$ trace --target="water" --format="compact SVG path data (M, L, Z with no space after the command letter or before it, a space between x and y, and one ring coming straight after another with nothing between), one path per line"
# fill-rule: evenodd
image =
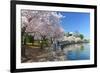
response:
M55 61L71 61L75 60L73 61L78 60L89 60L90 58L90 47L89 43L85 43L83 44L78 44L66 45L63 49L63 51L59 46L58 48L54 50L53 48L45 48L45 50L37 48L29 48L25 51L27 51L27 57L29 57L29 61L26 57L27 60L25 62L31 63L32 62L40 62Z
M90 45L87 43L83 44L79 44L69 45L64 48L65 58L67 60L89 60L90 58Z

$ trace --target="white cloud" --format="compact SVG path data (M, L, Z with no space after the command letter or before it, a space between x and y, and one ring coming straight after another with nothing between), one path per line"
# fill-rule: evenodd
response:
M65 18L65 16L60 13L57 15L61 18Z
M64 18L65 16L60 13L54 12L52 12L52 15L58 18Z

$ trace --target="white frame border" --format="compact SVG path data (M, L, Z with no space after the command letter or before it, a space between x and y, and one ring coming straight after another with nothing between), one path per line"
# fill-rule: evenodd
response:
M58 7L46 6L42 6L28 5L18 5L17 3L16 8L16 69L30 68L34 68L47 67L63 66L68 66L79 65L83 65L94 64L94 9L88 9L82 8L78 8L64 7ZM20 14L21 9L25 9L40 10L44 10L48 11L46 10L53 11L60 11L75 12L89 12L90 14L90 37L91 41L90 44L91 45L90 48L91 46L90 50L91 48L90 53L90 60L76 61L67 61L53 62L39 62L35 63L37 62L29 63L21 63L21 38L20 40L21 36L21 31L20 33L21 29L21 12Z

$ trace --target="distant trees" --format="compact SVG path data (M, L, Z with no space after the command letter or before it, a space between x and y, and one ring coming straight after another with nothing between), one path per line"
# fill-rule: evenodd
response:
M84 35L82 34L81 34L78 36L82 39L80 40L84 39Z
M65 38L67 39L64 39L71 42L72 41L76 42L80 42L84 41L84 35L80 33L77 31L73 32L67 32L63 34L65 34Z

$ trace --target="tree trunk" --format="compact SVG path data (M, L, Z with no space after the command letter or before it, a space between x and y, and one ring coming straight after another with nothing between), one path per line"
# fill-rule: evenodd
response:
M22 45L21 50L21 54L23 58L26 58L25 49L25 45Z
M22 58L26 58L25 50L27 49L25 48L26 42L26 37L24 37L26 28L28 26L24 27L21 29L21 56Z
M26 42L26 38L24 38L23 44L20 46L22 46L21 49L21 53L22 57L26 58L25 50L26 48L25 49Z
M44 45L43 41L45 41L46 36L42 36L41 45L41 49L45 48L44 47L43 45Z
M32 36L32 44L34 47L34 36Z
M26 38L25 36L23 43L24 41L24 45L26 45Z
M41 40L40 44L40 48L43 49L43 40Z

